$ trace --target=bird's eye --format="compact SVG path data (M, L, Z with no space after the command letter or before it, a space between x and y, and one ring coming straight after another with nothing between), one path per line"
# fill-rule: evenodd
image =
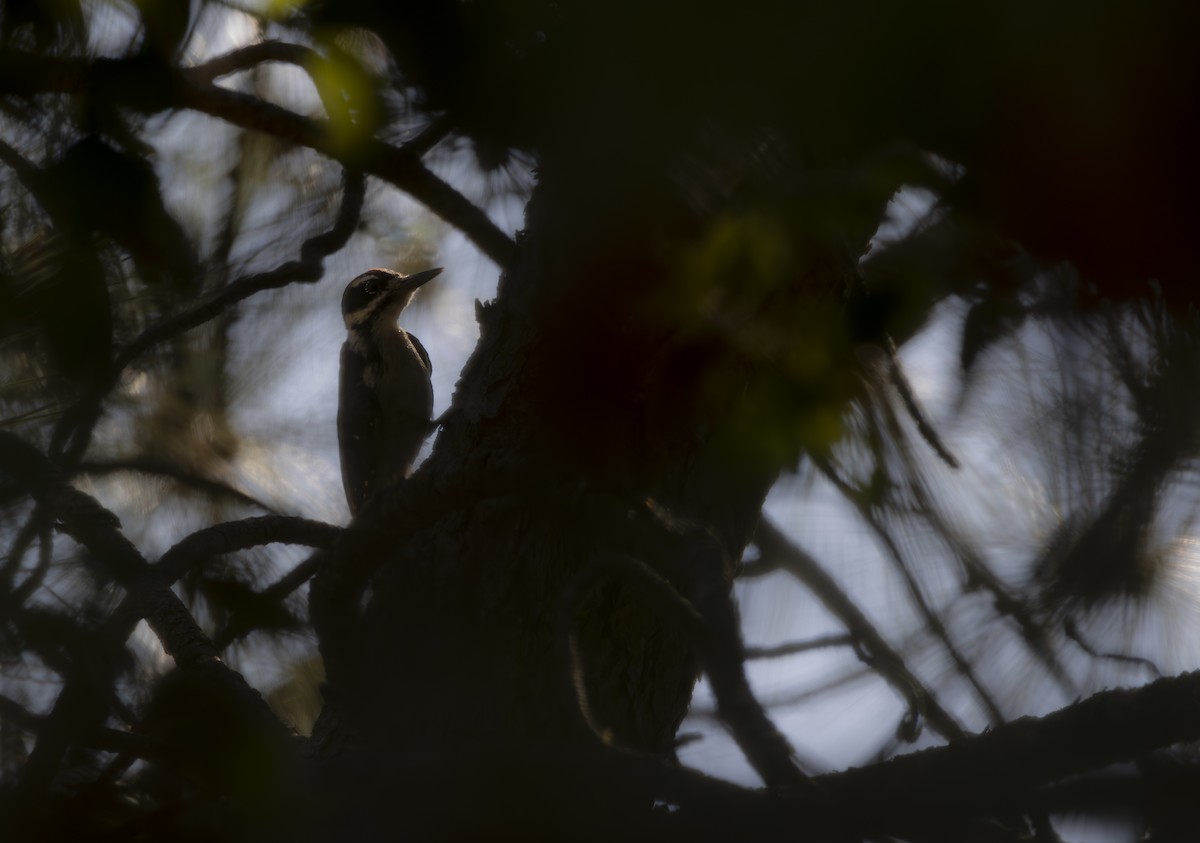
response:
M373 278L369 278L363 282L362 290L369 296L376 296L380 291L380 286L377 280Z

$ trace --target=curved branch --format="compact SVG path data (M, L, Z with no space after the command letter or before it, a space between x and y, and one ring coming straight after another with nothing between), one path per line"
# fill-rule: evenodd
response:
M334 142L328 121L305 117L252 96L193 79L184 72L179 91L179 105L217 117L239 127L263 132L293 143L307 147L392 183L460 231L497 265L506 266L515 242L493 222L485 212L423 165L419 157L425 144L412 148L395 147L374 138L365 138L349 153Z
M150 566L130 540L121 532L119 519L90 496L63 482L54 466L45 456L13 434L0 431L0 468L26 487L41 506L58 521L58 528L88 549L107 569L107 573L129 593L109 620L110 625L131 632L136 622L144 617L161 640L165 650L182 666L219 663L218 653L180 600L160 577L156 566ZM239 674L223 668L256 696Z
M218 652L175 593L156 577L138 550L119 529L119 519L90 496L67 485L49 459L14 434L0 431L0 468L27 489L48 514L58 520L59 528L89 550L107 569L114 580L127 588L127 595L105 624L100 643L124 642L138 621L144 617L178 666L231 695L270 733L285 738L286 730L261 697L240 674L223 664ZM115 677L115 667L107 660L68 679L42 729L18 786L24 797L44 794L69 746L69 734L73 724L93 722L103 712L104 700Z
M284 543L319 548L327 547L343 531L340 527L307 519L283 516L261 516L212 526L191 534L166 551L152 567L160 581L167 584L175 582L196 565L211 557L272 543Z
M345 170L343 201L334 225L327 231L309 238L301 246L299 259L288 262L268 271L241 278L222 288L205 301L183 312L162 320L147 328L118 354L103 381L64 413L52 435L50 452L59 465L74 466L86 450L93 429L100 416L103 397L114 387L125 368L148 350L212 319L234 305L262 291L279 288L296 282L311 283L321 279L323 259L343 247L358 226L365 189L364 179L360 173Z
M90 496L66 484L53 464L39 451L14 434L0 430L0 468L28 491L37 503L44 507L47 514L58 520L58 527L92 552L108 569L112 578L123 584L130 584L145 567L145 562L138 550L119 530L119 519Z
M1084 639L1073 618L1069 617L1064 621L1064 633L1068 639L1074 642L1087 654L1093 658L1109 660L1143 668L1152 674L1155 679L1161 678L1165 675L1155 662L1148 658L1114 652L1100 652Z
M268 60L269 53L288 60L302 55L280 46L261 47L253 44L244 55L230 54L205 65L174 72L170 105L199 111L246 129L259 131L310 149L394 184L459 230L498 266L506 265L515 242L492 221L485 212L425 167L420 160L426 144L417 144L414 148L394 147L375 138L365 138L351 149L335 142L328 121L304 117L284 108L243 93L219 87L210 81L224 68L237 69L242 63ZM0 94L82 93L99 79L118 80L122 73L144 73L136 58L90 60L54 57L9 50L0 59Z
M365 185L361 173L345 170L343 201L333 226L327 231L309 238L301 246L299 259L288 262L270 270L241 278L222 288L206 301L184 312L159 322L145 330L117 356L114 367L118 372L150 348L211 320L232 306L262 291L283 287L295 282L312 283L321 280L323 259L344 247L358 225L364 196Z

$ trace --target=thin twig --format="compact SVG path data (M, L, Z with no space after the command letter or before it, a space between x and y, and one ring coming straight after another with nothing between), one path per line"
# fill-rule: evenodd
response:
M306 46L273 40L251 44L213 58L199 65L187 69L184 71L196 81L211 82L223 76L249 69L265 62L277 62L290 64L302 67L310 66L320 58L316 52Z
M788 643L766 647L745 647L745 659L761 659L776 658L828 648L846 646L854 646L856 640L852 635L841 634L823 636L813 639Z
M1068 617L1064 623L1064 632L1067 638L1073 641L1090 656L1094 658L1110 660L1145 668L1157 679L1163 676L1161 669L1151 660L1147 658L1112 652L1099 652L1083 638L1073 618Z
M196 675L199 680L226 691L262 723L268 734L286 735L286 730L258 693L237 673L221 662L218 652L178 597L156 577L135 546L119 530L119 520L92 497L68 485L48 458L12 433L0 432L0 468L25 487L57 522L60 529L88 549L105 568L108 575L128 590L125 598L105 624L100 645L123 643L143 616L179 667ZM92 665L68 679L42 729L18 786L26 797L39 797L49 786L68 747L70 724L95 721L116 676L110 660L106 665Z
M375 138L363 138L354 145L353 154L342 148L334 140L328 121L303 116L250 95L191 80L185 74L178 105L208 114L240 127L263 132L301 146L307 146L328 157L345 161L367 173L394 184L465 235L486 256L499 266L506 266L515 242L493 222L485 212L423 165L419 153L425 150L391 146Z
M297 564L294 568L274 583L263 590L261 594L265 597L280 599L290 594L314 576L317 569L317 561L314 555Z
M271 270L242 278L222 288L205 301L183 312L162 320L147 328L117 355L107 374L95 388L66 411L56 427L51 440L51 455L59 465L68 468L78 463L90 441L92 431L101 414L103 399L116 384L125 368L150 349L212 319L234 305L262 291L279 288L295 282L310 283L321 279L323 259L343 247L358 225L366 185L361 174L347 170L344 174L343 200L336 220L329 230L309 238L301 246L299 260L290 261Z
M851 635L861 642L859 651L890 685L919 713L925 717L934 730L948 740L965 737L966 731L941 704L919 678L908 669L900 655L888 645L882 636L857 606L815 559L796 546L765 516L758 525L754 541L765 559L771 559L806 585L828 610L844 624Z
M910 596L929 629L942 644L958 671L973 689L994 724L1002 723L1006 720L998 705L984 685L970 662L960 651L940 617L929 604L920 585L899 546L861 495L839 476L832 466L825 459L815 458L814 463L821 472L856 508L863 520L881 542L905 584Z
M24 560L25 555L34 539L38 535L42 524L45 520L41 507L36 506L25 521L15 537L7 555L3 566L0 570L0 587L8 587L14 580Z
M37 590L44 580L51 566L53 551L53 535L49 521L39 518L40 528L38 532L39 550L39 556L37 565L12 593L12 605L19 608Z
M940 458L950 467L956 469L960 468L960 462L945 444L939 433L929 420L918 400L901 363L896 345L889 335L885 343L888 356L890 378L901 398L907 411L915 423L921 436Z
M914 510L929 523L962 567L967 580L967 588L977 584L983 586L992 595L993 604L999 613L1012 619L1019 627L1023 640L1033 656L1044 665L1063 690L1066 698L1077 698L1080 692L1064 666L1051 647L1046 629L1036 618L1020 597L1012 593L970 546L947 523L932 500L924 482L914 482L907 485L906 490L915 500ZM903 436L897 417L890 405L884 403L881 407L888 429L897 437ZM920 474L913 452L905 447L896 451L912 478Z

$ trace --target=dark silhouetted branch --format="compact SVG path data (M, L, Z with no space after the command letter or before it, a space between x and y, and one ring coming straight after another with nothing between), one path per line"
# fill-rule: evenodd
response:
M0 139L0 162L14 171L21 183L30 189L42 171L26 159L14 148Z
M888 356L888 367L890 379L900 396L908 413L916 425L921 436L940 458L951 468L957 469L961 466L958 460L945 444L943 439L929 420L918 400L900 360L898 350L890 335L886 341Z
M1064 634L1090 656L1094 658L1110 660L1140 667L1146 669L1156 678L1161 678L1163 674L1162 670L1151 660L1147 658L1112 652L1099 652L1083 638L1073 618L1067 618L1064 622Z
M12 591L11 599L13 607L20 607L38 589L43 582L51 566L53 551L53 533L49 523L40 517L40 513L35 513L31 520L38 529L39 554L37 564L25 579Z
M326 547L342 532L342 528L309 519L283 516L261 516L212 526L191 534L173 546L152 566L161 583L174 583L196 565L212 557L271 543L281 543L315 547Z
M906 666L900 655L892 649L862 612L814 558L804 553L765 517L759 523L754 540L764 560L789 572L808 587L827 609L845 625L847 629L860 643L859 652L908 703L916 711L926 718L932 727L946 739L965 737L966 731L941 705L931 691Z
M278 41L265 41L239 48L184 71L193 81L210 83L223 76L250 69L269 62L286 63L310 70L322 57L315 51L305 46ZM421 158L453 130L453 120L444 115L435 119L399 148L404 154Z
M485 213L425 167L420 160L421 148L398 148L373 138L365 138L348 151L335 143L327 121L305 117L247 94L216 86L210 81L224 68L238 69L244 62L264 61L269 53L283 61L302 57L300 52L290 52L280 46L254 47L262 51L219 57L208 64L177 72L170 105L199 111L246 129L262 132L310 149L394 184L459 230L496 264L504 267L513 247L513 240L495 225ZM0 94L85 93L89 82L99 78L117 78L122 70L137 70L136 59L96 59L61 58L9 50L0 62Z
M40 534L41 526L45 520L43 512L36 505L14 538L0 571L0 589L5 589L11 586L30 546L35 538Z
M232 51L185 70L188 75L196 81L210 82L223 76L249 69L267 62L276 62L305 67L320 59L319 55L306 46L271 40L255 43Z
M263 590L262 596L280 599L290 594L314 576L318 567L318 561L315 554L300 563L277 581Z
M847 635L829 635L809 640L793 642L767 647L745 647L745 659L759 659L776 658L833 647L848 646L854 646L855 640L853 636Z
M90 442L91 432L101 413L103 398L113 387L126 367L143 354L160 344L211 320L234 305L262 291L279 288L294 283L311 283L321 279L323 259L343 247L358 226L365 189L364 179L361 174L347 170L344 174L343 200L336 220L329 230L309 238L301 246L299 259L287 262L271 270L241 278L222 288L205 301L188 310L162 320L149 327L118 353L104 381L64 413L51 439L51 452L59 465L70 467L78 462Z
M902 551L870 505L824 459L815 459L814 463L824 476L855 506L861 517L880 541L905 584L909 594L931 633L939 640L962 677L971 685L993 723L1001 723L1006 719L988 690L983 685L970 661L963 655L952 639L942 620L929 604Z
M117 753L127 753L140 757L147 757L149 744L138 736L132 733L110 728L95 728L83 737L83 742L96 749ZM0 720L7 720L32 733L38 732L45 725L46 717L31 712L14 700L0 694Z
M912 496L915 503L914 511L927 521L962 567L967 580L965 588L969 590L982 585L992 595L993 604L997 611L1013 620L1019 628L1023 639L1031 654L1046 667L1062 689L1066 698L1077 698L1080 691L1050 644L1047 629L1021 597L1013 592L943 518L940 508L930 496L924 482L912 482L906 485L906 493ZM897 418L887 403L881 405L885 424L898 442L905 438ZM900 448L896 452L912 478L919 478L922 473L911 449Z
M172 589L158 579L134 545L119 530L119 520L92 497L67 485L48 458L13 434L0 431L0 468L25 488L56 522L59 529L88 549L113 580L127 588L127 595L106 623L102 643L124 642L140 618L145 618L167 652L181 669L193 673L199 680L226 691L269 729L281 735L287 733L258 693L220 660L218 652ZM67 749L73 724L95 721L115 675L98 666L69 678L42 730L21 778L20 789L25 796L41 795L47 789Z
M309 147L324 155L347 163L395 185L461 232L498 266L505 266L515 243L481 209L423 165L419 153L425 150L395 147L374 138L366 138L356 145L352 157L336 147L326 121L302 116L249 95L207 84L186 80L178 103L184 107L203 112L245 129L260 131L301 146Z
M1161 748L1200 741L1200 719L1196 715L1200 691L1200 671L1157 681L1137 689L1106 691L1040 718L1026 717L990 729L986 732L940 747L894 758L884 763L821 777L818 781L842 804L871 804L870 816L861 816L863 832L900 834L920 832L956 816L986 816L1026 810L1038 802L1037 789L1066 778L1145 756Z

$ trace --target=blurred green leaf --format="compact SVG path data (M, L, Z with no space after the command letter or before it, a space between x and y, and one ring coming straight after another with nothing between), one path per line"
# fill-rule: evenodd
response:
M374 135L383 117L383 111L378 89L379 81L369 73L358 60L336 43L336 37L332 34L321 38L324 54L311 60L307 67L328 116L332 143L339 154L353 157L365 141Z

